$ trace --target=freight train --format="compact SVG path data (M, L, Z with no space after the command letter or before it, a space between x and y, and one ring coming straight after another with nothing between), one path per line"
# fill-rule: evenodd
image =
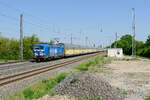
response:
M93 53L99 51L95 48L90 48L78 45L66 44L61 43L53 45L43 44L35 44L34 48L33 49L34 59L37 61L50 60L56 58L61 58L70 56L81 55L91 53Z

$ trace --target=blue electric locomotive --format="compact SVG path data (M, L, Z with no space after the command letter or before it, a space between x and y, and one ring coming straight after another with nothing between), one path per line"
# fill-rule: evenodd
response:
M37 61L49 60L55 58L64 57L65 53L64 44L51 45L45 44L36 44L34 47L33 51L34 55L34 59Z

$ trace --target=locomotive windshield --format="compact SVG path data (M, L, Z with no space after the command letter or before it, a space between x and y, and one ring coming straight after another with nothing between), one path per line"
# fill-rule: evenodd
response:
M35 50L43 50L43 46L37 46L36 45Z

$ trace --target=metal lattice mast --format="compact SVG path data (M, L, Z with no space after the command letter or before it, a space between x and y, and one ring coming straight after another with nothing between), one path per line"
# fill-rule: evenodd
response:
M132 42L132 56L136 56L136 49L135 36L135 8L132 8L132 35L133 33Z
M118 36L116 31L115 36L115 48L117 48L117 40Z
M20 60L23 60L23 14L21 14L20 17Z
M72 32L71 34L71 38L70 36L71 44L72 46Z

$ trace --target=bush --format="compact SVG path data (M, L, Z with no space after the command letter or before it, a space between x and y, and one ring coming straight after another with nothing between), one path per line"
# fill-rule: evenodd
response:
M47 94L53 95L55 94L51 92L51 89L55 87L59 83L66 78L68 74L67 73L63 73L61 74L56 77L52 79L46 80L42 80L42 82L41 83L29 88L25 89L23 92L23 93L25 100L28 100L37 99Z
M78 66L77 69L81 71L87 71L88 69L88 67L84 66Z
M60 74L60 75L56 77L56 82L59 83L67 77L67 74L65 73L64 73Z
M30 88L26 89L23 91L23 94L25 98L25 100L32 100L33 99L34 91Z

